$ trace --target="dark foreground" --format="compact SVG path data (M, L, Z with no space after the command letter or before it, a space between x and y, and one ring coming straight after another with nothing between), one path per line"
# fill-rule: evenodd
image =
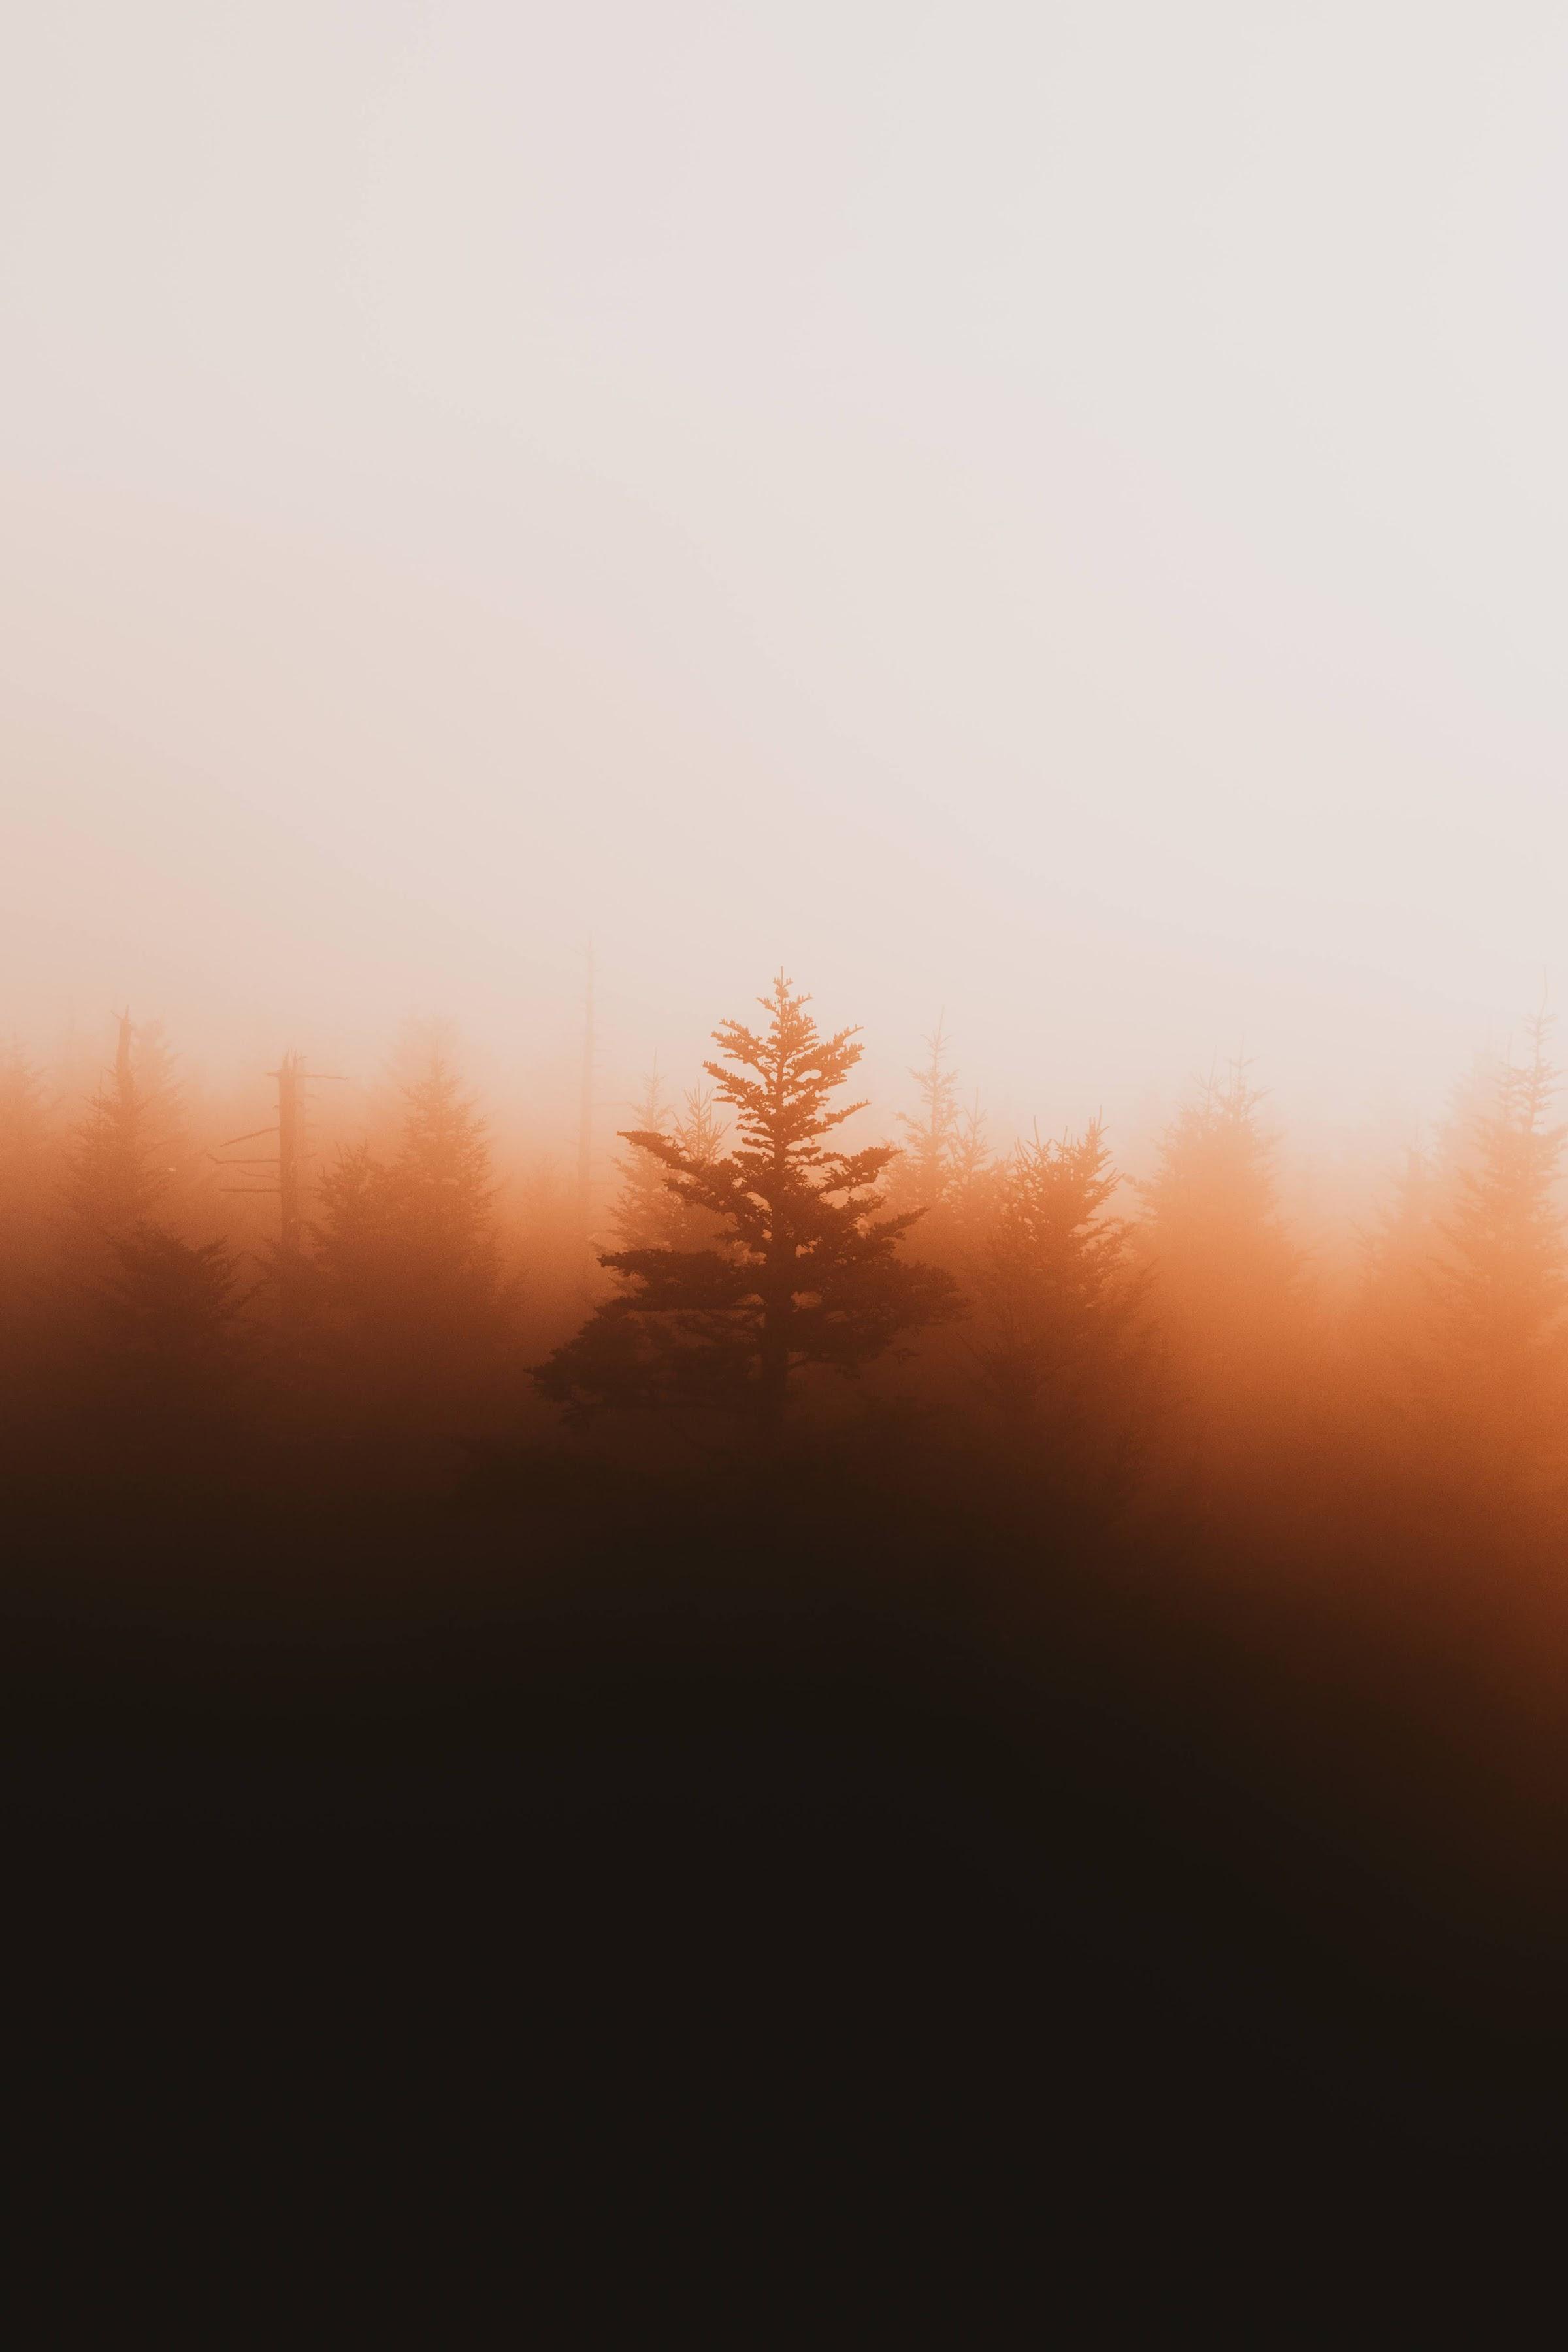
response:
M88 2159L160 2198L176 2236L245 2214L263 2277L300 2222L332 2245L384 2232L388 2197L454 2191L467 2225L575 2278L582 2342L613 2273L667 2281L750 2253L757 2285L721 2341L874 2340L876 2328L801 2319L802 2281L824 2245L851 2253L873 2296L916 2275L947 2340L993 2340L973 2315L1004 2244L1059 2313L1092 2271L1089 2341L1135 2290L1243 2296L1241 2251L1278 2242L1278 2290L1295 2309L1344 2245L1392 2231L1396 2201L1491 2171L1550 2178L1560 2132L1562 1723L1541 1629L1508 1625L1460 1563L1434 1577L1418 1623L1332 1562L1315 1583L1272 1562L1204 1556L1202 1538L1051 1528L1032 1506L929 1491L917 1512L821 1462L780 1465L766 1491L721 1474L674 1483L522 1458L443 1496L373 1508L324 1486L25 1496L13 1525L5 1692L15 1926L51 2080L37 2162L70 2196ZM461 2264L447 2274L444 2334L460 2342ZM969 2252L950 2269L935 2258L962 2215Z

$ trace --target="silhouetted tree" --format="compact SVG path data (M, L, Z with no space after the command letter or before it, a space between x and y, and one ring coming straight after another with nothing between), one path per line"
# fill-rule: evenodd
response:
M45 1322L44 1299L50 1168L49 1137L42 1082L16 1039L0 1052L0 1384L22 1383Z
M107 1367L135 1396L145 1412L207 1420L226 1402L242 1361L244 1296L240 1295L237 1262L221 1240L193 1247L163 1227L142 1223L113 1244L116 1271L100 1297L100 1325Z
M19 1042L14 1035L0 1052L0 1203L7 1213L19 1202L29 1201L41 1184L47 1126L41 1077L24 1052Z
M1436 1223L1441 1251L1431 1278L1435 1308L1433 1343L1419 1381L1425 1402L1451 1441L1491 1466L1490 1486L1525 1478L1564 1453L1564 1417L1568 1412L1568 1257L1559 1186L1568 1129L1549 1119L1559 1079L1548 1058L1552 1022L1543 1015L1528 1024L1531 1051L1524 1064L1504 1063L1497 1072L1490 1102L1470 1116L1471 1162L1459 1170L1453 1205Z
M717 1228L709 1218L709 1230L700 1230L700 1215L679 1198L669 1169L646 1150L635 1145L616 1160L620 1183L613 1212L616 1238L623 1248L692 1245L718 1236ZM723 1135L710 1090L700 1087L688 1092L679 1116L665 1104L657 1071L647 1081L636 1112L637 1126L626 1133L669 1135L689 1159L705 1165L716 1156Z
M399 1261L398 1201L390 1171L362 1142L340 1147L334 1162L323 1171L318 1186L312 1268L318 1278L315 1296L340 1327L363 1339L373 1340L382 1330L393 1335L402 1327L403 1307Z
M693 1214L713 1219L723 1239L696 1251L658 1246L609 1253L602 1260L626 1286L536 1373L544 1393L573 1409L685 1402L750 1408L766 1427L777 1423L792 1372L815 1364L852 1375L906 1334L954 1311L953 1285L937 1270L904 1262L897 1253L920 1212L883 1218L879 1182L897 1149L884 1144L845 1154L824 1140L863 1105L829 1106L862 1054L850 1029L825 1038L782 972L763 1004L769 1020L762 1034L729 1020L713 1034L725 1059L704 1065L737 1126L731 1148L706 1159L658 1129L628 1130L625 1138L668 1171L674 1196Z
M1449 1091L1446 1115L1436 1123L1426 1148L1407 1147L1390 1197L1361 1236L1361 1277L1348 1318L1346 1334L1352 1352L1348 1386L1352 1396L1369 1393L1414 1432L1411 1411L1430 1390L1436 1361L1447 1349L1439 1310L1441 1265L1447 1253L1443 1228L1453 1218L1479 1170L1483 1139L1497 1110L1506 1066L1503 1058L1489 1045L1475 1055L1466 1073Z
M957 1074L951 1068L944 1028L941 1023L927 1042L928 1058L923 1067L910 1071L921 1105L917 1114L900 1116L908 1141L889 1171L889 1198L894 1209L920 1208L926 1217L921 1231L921 1256L943 1267L973 1289L987 1228L995 1206L993 1162L977 1094L968 1110L959 1108Z
M49 1133L41 1077L14 1037L0 1053L0 1266L32 1257L46 1209Z
M957 1100L958 1078L950 1066L942 1019L927 1041L927 1062L909 1073L917 1088L921 1107L917 1115L900 1114L898 1121L908 1138L898 1170L899 1192L917 1206L933 1208L946 1198L955 1180L963 1139L963 1121Z
M635 1148L614 1158L618 1181L610 1218L617 1243L627 1248L660 1245L672 1239L672 1228L679 1214L679 1207L665 1189L666 1171L647 1153ZM641 1095L634 1106L635 1132L668 1133L671 1116L656 1066L645 1082Z
M179 1074L177 1058L169 1045L163 1021L154 1020L133 1026L132 1045L132 1065L137 1086L145 1105L146 1138L154 1169L182 1192L193 1181L197 1155L192 1141L185 1085Z
M1131 1267L1127 1223L1107 1213L1119 1180L1098 1118L1079 1138L1020 1142L998 1175L995 1202L975 1272L982 1319L977 1351L986 1389L1011 1423L1015 1444L1076 1486L1106 1488L1127 1472L1152 1400L1147 1274Z
M1439 1244L1437 1176L1428 1158L1411 1146L1391 1200L1362 1237L1361 1281L1349 1318L1349 1339L1358 1370L1370 1375L1372 1388L1385 1404L1406 1404L1419 1360L1428 1342L1436 1253Z
M406 1110L401 1147L391 1172L401 1218L429 1301L482 1312L493 1307L500 1284L499 1248L494 1213L495 1190L486 1124L444 1052L436 1052L423 1074L405 1089Z
M969 1108L961 1117L950 1156L949 1196L959 1210L967 1213L976 1200L993 1163L985 1120L977 1092Z
M132 1028L129 1013L118 1016L114 1068L100 1082L78 1129L71 1155L68 1183L69 1202L80 1225L93 1241L111 1246L144 1222L169 1183L168 1171L155 1163L155 1108L134 1067Z
M403 1087L405 1116L399 1150L388 1165L363 1144L343 1148L319 1181L310 1265L310 1291L318 1318L353 1362L343 1370L374 1410L395 1404L443 1415L470 1400L474 1382L489 1371L505 1324L489 1147L484 1122L438 1044L418 1074Z
M1235 1062L1222 1081L1211 1073L1164 1132L1154 1176L1135 1185L1144 1205L1138 1240L1154 1278L1154 1300L1181 1383L1215 1433L1225 1423L1236 1433L1279 1412L1300 1385L1300 1357L1305 1342L1300 1261L1280 1221L1275 1169L1277 1144L1258 1121L1262 1095L1247 1084L1245 1064Z

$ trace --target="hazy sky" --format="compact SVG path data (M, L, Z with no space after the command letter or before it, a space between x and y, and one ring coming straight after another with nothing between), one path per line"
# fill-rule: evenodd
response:
M302 1045L365 1057L405 1009L449 1011L500 1071L566 1069L584 935L600 960L609 1092L658 1046L676 1072L783 960L830 1017L864 1021L883 1091L943 1004L965 1066L1006 1116L1125 1115L1241 1039L1289 1112L1353 1111L1393 1084L1428 1098L1479 1038L1567 980L1568 18L1559 5L1375 0L572 0L53 3L11 12L0 82L4 737L0 1020L47 1047L68 1008L161 1011L198 1055Z

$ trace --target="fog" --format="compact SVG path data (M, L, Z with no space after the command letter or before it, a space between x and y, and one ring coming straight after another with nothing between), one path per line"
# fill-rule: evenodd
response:
M889 1097L938 1013L1004 1125L1108 1115L1114 1134L1168 1108L1193 1070L1243 1049L1296 1127L1427 1113L1477 1045L1508 1035L1561 968L1564 329L1552 226L1568 205L1560 139L1568 35L1549 7L791 6L177 6L36 9L11 30L4 109L4 851L0 1015L37 1050L129 1001L201 1061L269 1064L289 1042L364 1075L406 1012L452 1015L507 1100L571 1116L584 942L598 961L604 1138L654 1052L678 1070L781 963L867 1035L873 1092Z

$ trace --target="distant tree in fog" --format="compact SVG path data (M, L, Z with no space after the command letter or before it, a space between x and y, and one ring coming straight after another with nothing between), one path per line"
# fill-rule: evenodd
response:
M694 1221L709 1221L721 1238L698 1249L654 1246L607 1253L602 1260L626 1286L536 1373L543 1393L578 1412L606 1405L706 1404L752 1409L767 1426L781 1413L791 1376L810 1364L852 1375L906 1334L954 1311L952 1284L935 1269L904 1262L898 1250L921 1213L886 1216L880 1182L897 1150L885 1144L845 1154L825 1140L863 1104L829 1105L862 1054L849 1029L826 1038L782 972L763 1004L769 1020L762 1034L728 1020L714 1034L724 1060L704 1066L737 1124L731 1147L710 1157L659 1129L626 1130L625 1139L667 1171L674 1197Z
M615 1160L619 1183L611 1216L616 1237L623 1249L689 1245L698 1238L691 1209L677 1194L669 1168L636 1143ZM678 1116L666 1102L657 1071L649 1076L634 1113L636 1124L627 1135L654 1134L671 1137L689 1160L707 1165L716 1156L724 1132L714 1111L712 1091L700 1087L688 1093Z
M134 1077L146 1107L147 1144L155 1168L174 1188L184 1191L194 1176L198 1157L190 1133L185 1084L179 1076L177 1057L170 1046L163 1021L153 1020L133 1026L132 1048Z
M626 1248L661 1245L671 1238L670 1229L679 1216L679 1206L665 1191L665 1173L658 1162L637 1148L614 1157L618 1181L610 1218L616 1240ZM668 1134L670 1122L669 1109L656 1066L644 1082L642 1092L633 1108L636 1132Z
M426 1282L434 1295L466 1299L477 1307L492 1303L500 1279L490 1150L485 1122L443 1050L435 1052L422 1073L405 1088L405 1114L401 1146L390 1172L402 1222Z
M112 1072L104 1074L76 1131L69 1160L68 1199L79 1224L95 1240L110 1244L128 1236L150 1213L170 1184L170 1170L157 1156L161 1105L141 1078L135 1065L132 1025L128 1013L118 1017L116 1055Z
M441 1393L455 1404L489 1365L504 1328L505 1292L500 1268L490 1152L485 1123L438 1041L403 1087L404 1118L399 1147L389 1162L377 1158L365 1144L342 1148L319 1180L310 1265L310 1297L329 1348L348 1351L337 1376L353 1383L368 1409L390 1404L433 1411Z
M1470 1113L1468 1163L1458 1170L1455 1197L1436 1223L1441 1250L1431 1277L1435 1308L1433 1345L1424 1368L1423 1391L1428 1408L1500 1465L1564 1450L1564 1417L1568 1411L1568 1255L1560 1187L1568 1129L1549 1117L1560 1080L1548 1057L1552 1023L1543 1015L1529 1023L1530 1055L1522 1064L1504 1063L1497 1071L1489 1100Z
M894 1210L919 1208L925 1217L921 1238L921 1256L969 1279L994 1208L994 1166L977 1093L967 1108L960 1108L958 1074L952 1066L942 1023L927 1041L926 1064L910 1071L921 1106L916 1113L900 1115L907 1141L889 1171L889 1199Z
M140 1414L164 1423L203 1421L223 1408L242 1366L245 1351L244 1307L237 1259L221 1241L194 1247L163 1228L144 1223L113 1244L114 1273L98 1296L98 1318L105 1368L134 1402Z
M1433 1403L1438 1365L1450 1352L1442 1304L1446 1261L1452 1261L1445 1232L1479 1171L1484 1139L1496 1113L1507 1070L1503 1057L1489 1047L1479 1053L1449 1095L1447 1108L1426 1149L1408 1148L1389 1199L1363 1235L1362 1279L1347 1328L1356 1369L1384 1403L1404 1418L1418 1403Z
M1300 1351L1300 1261L1282 1223L1278 1202L1275 1140L1258 1118L1263 1095L1247 1084L1246 1065L1231 1063L1223 1079L1211 1073L1180 1110L1162 1139L1154 1174L1135 1185L1144 1208L1137 1239L1153 1276L1156 1308L1184 1381L1203 1403L1248 1414L1264 1389L1288 1381L1293 1355Z
M41 1208L46 1181L48 1128L42 1078L14 1037L0 1051L0 1246L13 1236L18 1225L31 1223Z
M948 1195L953 1205L965 1214L971 1210L993 1164L993 1156L987 1136L987 1122L982 1111L977 1092L969 1108L961 1115L950 1157Z
M1027 1453L1044 1455L1079 1483L1111 1479L1126 1465L1151 1401L1148 1275L1131 1266L1128 1225L1107 1212L1119 1180L1098 1118L1077 1138L1021 1141L995 1176L991 1213L973 1265L980 1326L975 1346L985 1386L1012 1425L1016 1443Z
M916 1115L900 1114L899 1124L907 1137L897 1171L900 1192L916 1205L931 1209L946 1199L956 1179L963 1138L963 1116L958 1106L958 1076L951 1067L942 1019L928 1039L926 1063L910 1072L917 1089L921 1108Z
M1380 1211L1363 1235L1361 1282L1351 1317L1350 1340L1385 1394L1399 1402L1407 1390L1430 1323L1437 1246L1438 1182L1430 1160L1420 1150L1411 1146L1390 1202Z
M26 1384L32 1349L43 1321L43 1279L47 1254L51 1169L50 1136L41 1078L15 1039L0 1051L0 1385L8 1391L13 1381Z

